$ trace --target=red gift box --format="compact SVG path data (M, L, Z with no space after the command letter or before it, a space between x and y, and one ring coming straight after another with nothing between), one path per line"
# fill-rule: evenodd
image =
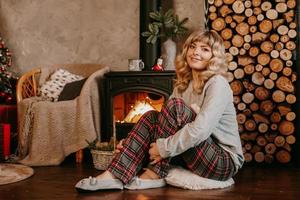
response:
M7 159L10 154L10 142L11 128L10 124L1 124L0 127L0 156L1 160L6 159Z
M10 124L11 126L11 132L17 132L17 106L15 105L0 105L0 124L4 123L5 124Z

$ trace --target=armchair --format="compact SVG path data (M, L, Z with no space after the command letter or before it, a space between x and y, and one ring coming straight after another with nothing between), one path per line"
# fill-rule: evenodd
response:
M76 162L82 162L82 149L87 146L86 140L90 141L100 137L100 99L99 90L100 92L99 82L105 73L109 71L109 68L98 64L66 64L64 65L54 65L36 69L26 73L18 80L16 93L18 109L19 142L18 147L18 153L21 160L18 162L32 166L51 165L57 165L61 163L67 155L76 151ZM84 77L88 77L82 88L79 96L74 99L70 100L53 102L44 100L37 96L38 91L38 87L42 85L47 79L51 73L58 69L64 69L70 72Z

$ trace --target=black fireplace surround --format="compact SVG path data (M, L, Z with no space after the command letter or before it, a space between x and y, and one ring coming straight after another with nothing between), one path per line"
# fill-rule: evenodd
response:
M147 92L163 96L167 100L173 89L173 81L175 77L175 71L164 71L160 72L152 71L121 71L119 72L113 71L105 74L102 85L101 98L101 141L108 141L112 135L113 129L113 97L122 93L129 92ZM126 127L122 127L122 129L126 129ZM118 137L118 131L117 133L117 139Z

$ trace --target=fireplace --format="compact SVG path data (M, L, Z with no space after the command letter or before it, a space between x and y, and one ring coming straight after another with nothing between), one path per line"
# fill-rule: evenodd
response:
M153 71L124 71L120 72L110 72L106 74L103 80L103 84L101 106L101 141L108 141L112 135L113 129L113 122L116 121L116 135L118 140L122 138L126 137L143 112L150 110L156 110L160 111L161 107L170 95L173 89L173 81L175 77L175 71L169 71L157 72Z

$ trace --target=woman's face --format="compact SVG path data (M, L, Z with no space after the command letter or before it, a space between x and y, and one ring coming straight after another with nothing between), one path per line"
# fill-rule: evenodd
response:
M212 57L212 51L211 47L206 44L205 43L196 41L197 42L193 42L188 48L187 54L186 57L187 62L191 69L198 70L202 70L206 69L208 62Z

